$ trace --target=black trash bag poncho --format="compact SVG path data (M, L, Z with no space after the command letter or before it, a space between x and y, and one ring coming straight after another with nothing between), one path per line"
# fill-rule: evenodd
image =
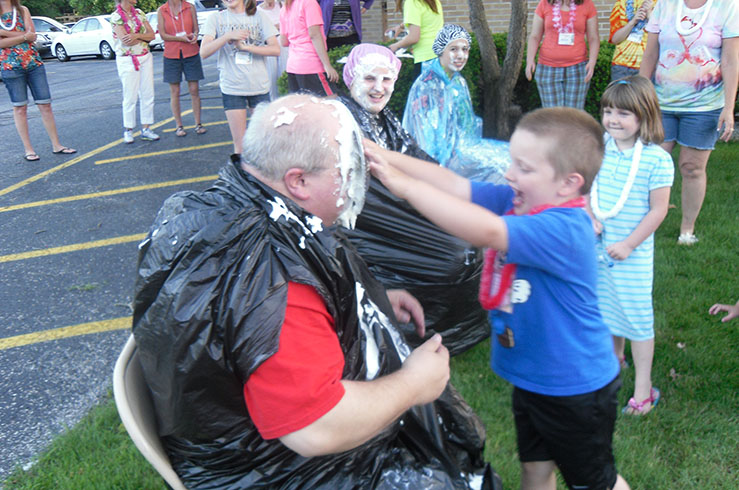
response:
M437 402L413 408L369 442L356 449L337 454L311 458L302 457L276 440L263 440L248 415L241 390L248 376L277 350L286 305L287 285L290 281L311 285L319 292L334 319L345 360L344 379L357 380L373 379L399 369L410 349L390 320L394 316L386 295L347 240L333 228L320 231L320 221L234 165L225 167L212 188L204 192L181 192L166 200L147 238L141 242L133 327L142 366L156 406L158 429L174 467L189 488L313 488L348 489L382 488L467 489L472 481L484 488L497 488L499 479L481 457L485 438L484 425L450 385Z
M445 232L422 216L406 201L396 197L377 179L372 177L363 210L359 216L354 230L346 230L347 235L378 280L388 289L406 289L422 303L426 322L426 339L437 332L442 335L444 344L452 355L460 354L490 336L488 316L477 300L482 264L481 252L466 242ZM376 115L370 113L349 97L340 98L353 114L365 136L385 148L437 164L427 153L422 150L402 127L396 116L387 107ZM418 346L424 339L418 338L413 324L401 324L401 328L411 346Z

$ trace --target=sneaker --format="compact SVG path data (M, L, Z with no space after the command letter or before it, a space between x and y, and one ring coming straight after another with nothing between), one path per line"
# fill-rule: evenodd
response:
M133 131L128 129L127 128L124 132L123 139L124 143L125 143L129 144L134 142Z
M141 130L141 139L147 141L154 141L159 140L159 136L155 133L149 128L145 128Z
M699 239L692 233L683 233L679 235L677 242L680 245L693 245L699 241Z

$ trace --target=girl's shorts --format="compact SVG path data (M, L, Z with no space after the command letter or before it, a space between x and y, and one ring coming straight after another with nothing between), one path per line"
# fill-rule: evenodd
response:
M9 93L12 104L15 108L28 105L28 97L27 88L30 88L35 104L51 104L51 97L44 65L40 65L29 69L7 70L2 70L2 79Z
M163 79L164 83L177 84L181 82L184 74L185 81L198 81L204 79L204 75L200 56L197 54L193 56L185 58L163 58Z
M263 102L270 102L270 93L247 96L241 95L233 95L222 93L222 98L224 110L245 110L247 107L254 108L259 104Z
M679 145L702 150L713 150L716 142L719 136L718 126L718 122L722 109L698 112L686 112L662 111L662 119L665 135L664 142L676 141Z

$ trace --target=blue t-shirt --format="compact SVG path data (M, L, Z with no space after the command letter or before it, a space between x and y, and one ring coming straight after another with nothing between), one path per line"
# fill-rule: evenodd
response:
M549 396L571 396L595 391L609 383L618 375L619 367L613 348L612 337L599 312L596 290L597 282L597 265L595 251L595 238L590 219L582 208L550 208L535 215L503 215L508 230L509 244L506 261L517 265L510 295L497 309L490 312L490 320L493 330L491 338L493 344L491 366L497 374L521 389ZM513 191L509 186L472 182L472 201L501 216L512 207Z

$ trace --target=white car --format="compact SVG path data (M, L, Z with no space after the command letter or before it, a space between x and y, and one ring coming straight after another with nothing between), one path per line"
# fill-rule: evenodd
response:
M51 18L42 16L31 16L37 36L35 46L38 52L43 55L50 51L53 40L58 36L68 31L66 27L57 21Z
M56 37L53 41L51 50L60 62L68 61L72 56L95 55L107 60L115 59L115 53L112 47L113 43L113 34L112 27L109 21L110 15L86 17L75 24L68 32Z
M158 30L158 24L157 11L145 14L148 21L155 33L155 37L150 43L149 41L149 46L152 51L155 49L164 49L164 42L161 37Z

